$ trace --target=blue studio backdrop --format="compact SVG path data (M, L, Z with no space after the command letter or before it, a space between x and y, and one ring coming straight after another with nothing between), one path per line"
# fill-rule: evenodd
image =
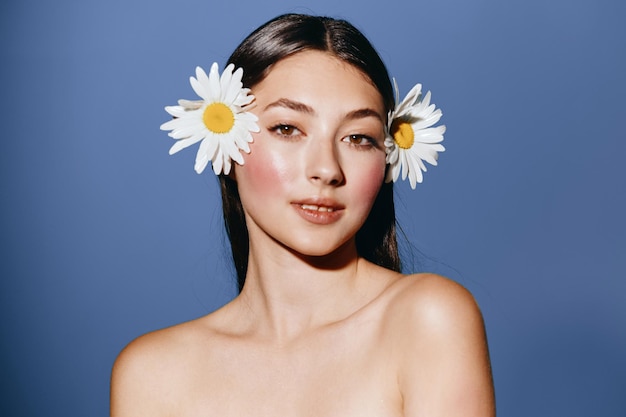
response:
M252 29L280 13L296 11L348 18L372 40L404 93L420 81L444 113L446 151L414 192L406 182L397 184L398 217L410 243L403 246L408 270L423 269L444 274L471 289L482 308L488 330L499 416L626 416L626 177L624 173L626 101L626 3L618 0L430 1L319 1L107 0L12 0L0 4L2 151L0 155L1 229L0 296L0 416L108 416L109 374L115 357L128 342L140 334L206 314L228 301L236 292L223 229L217 179L208 171L198 176L193 170L193 149L168 157L171 140L158 126L169 118L162 107L194 96L187 79L198 65L208 68L214 60L223 65L230 52Z

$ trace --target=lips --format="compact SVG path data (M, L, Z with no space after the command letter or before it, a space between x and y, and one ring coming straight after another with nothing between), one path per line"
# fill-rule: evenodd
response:
M331 212L335 211L335 207L330 207L317 205L309 204L301 204L300 207L305 210L319 211L322 212Z
M333 223L341 217L343 213L344 206L331 199L314 198L293 202L292 205L296 210L296 211L302 218L311 223L323 225Z

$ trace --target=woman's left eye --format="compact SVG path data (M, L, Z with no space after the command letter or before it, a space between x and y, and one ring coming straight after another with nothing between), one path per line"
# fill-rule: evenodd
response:
M359 134L352 134L354 135L349 135L343 138L342 141L346 142L352 145L359 147L372 147L376 143L374 139L368 136Z

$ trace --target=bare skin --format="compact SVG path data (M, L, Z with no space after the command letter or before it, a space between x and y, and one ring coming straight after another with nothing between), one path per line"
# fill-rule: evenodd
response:
M243 166L235 170L250 236L249 268L243 292L226 306L202 318L142 336L125 348L116 362L112 375L111 417L171 416L340 417L410 417L491 416L495 414L491 374L481 315L471 295L459 285L435 274L402 275L369 263L357 255L354 236L367 215L371 203L384 176L383 107L379 94L357 70L322 52L301 52L276 64L266 79L253 88L257 101L255 111L262 127ZM302 213L302 200L315 197L338 213L310 221L312 213ZM356 137L362 133L372 138L367 143ZM276 130L276 120L284 125Z

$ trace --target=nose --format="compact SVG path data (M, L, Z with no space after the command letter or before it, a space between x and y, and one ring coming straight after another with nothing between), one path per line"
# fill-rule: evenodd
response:
M306 153L306 174L310 181L316 183L335 186L341 185L344 181L344 177L339 158L338 158L336 146L332 140L319 140L313 139L307 148Z

